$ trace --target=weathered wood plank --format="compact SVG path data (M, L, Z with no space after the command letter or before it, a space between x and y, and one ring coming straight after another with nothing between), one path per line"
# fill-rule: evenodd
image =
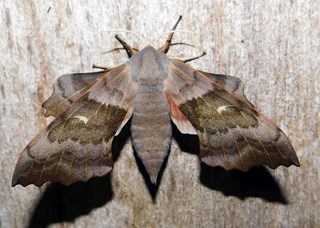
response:
M316 0L278 1L186 1L179 0L171 1L87 1L16 1L2 0L0 4L0 67L1 71L0 82L0 173L0 227L21 227L30 224L76 227L173 227L320 227L320 185L319 181L320 95L320 6ZM41 105L51 92L53 81L63 73L91 71L92 64L112 65L122 61L121 54L105 54L117 43L108 29L119 28L132 30L151 40L170 29L180 13L184 17L179 29L196 30L195 38L189 40L203 47L208 55L190 64L201 70L237 76L245 83L247 96L256 106L275 121L289 136L297 152L302 167L279 168L275 171L262 168L254 169L245 174L201 167L195 154L181 152L175 142L173 147L154 202L134 158L129 141L122 149L111 176L66 188L59 185L47 185L39 189L33 186L11 188L11 178L16 160L21 150L46 123ZM187 144L182 149L193 151Z

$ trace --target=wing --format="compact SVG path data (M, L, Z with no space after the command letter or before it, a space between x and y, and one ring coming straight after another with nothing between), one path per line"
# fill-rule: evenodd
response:
M58 117L72 104L78 99L85 93L86 93L89 88L103 76L108 72L106 71L98 71L100 72L84 73L80 73L68 74L60 76L54 85L53 92L50 98L46 101L42 105L46 110L45 116L51 116Z
M54 93L44 105L49 113L57 118L42 132L33 139L26 147L21 154L18 160L13 176L12 185L20 184L24 186L31 184L39 186L48 181L60 182L66 185L79 181L86 181L94 176L103 176L111 170L113 165L111 149L112 140L114 136L131 116L132 110L132 105L135 95L135 86L132 81L130 71L126 65L122 65L113 69L109 72L104 72L88 74L74 74L61 76L57 81L54 87Z
M293 164L299 167L299 161L289 140L281 130L269 120L261 114L256 111L253 106L245 97L243 93L243 86L239 79L228 76L216 75L198 71L188 65L176 60L171 60L170 68L170 72L165 84L165 88L171 109L176 107L180 113L173 117L179 116L180 120L184 118L191 123L199 138L200 148L200 159L205 163L212 166L221 166L228 170L235 169L245 171L254 166L265 164L272 168L282 165L289 166ZM179 130L185 126L177 126ZM175 112L171 111L171 115Z
M248 106L254 107L246 98L244 94L244 86L240 79L239 79L236 77L218 74L214 74L201 71L198 71L203 74L211 80L219 84L226 90L230 92L235 94L236 96L241 97L242 100L246 102Z

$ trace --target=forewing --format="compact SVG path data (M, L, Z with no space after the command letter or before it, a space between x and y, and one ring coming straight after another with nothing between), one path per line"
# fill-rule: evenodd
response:
M94 176L102 176L109 172L112 168L113 163L112 159L111 146L113 138L116 133L123 125L131 115L132 111L132 104L135 94L135 87L131 79L130 72L124 64L99 77L92 85L87 87L80 97L71 101L64 112L48 126L45 130L35 137L23 151L19 158L14 172L12 185L20 184L24 186L31 184L39 186L48 181L60 182L66 185L79 181L86 181ZM67 95L64 101L61 97L60 104L71 97ZM65 85L64 88L76 88L71 85ZM70 90L65 93L70 95ZM85 75L81 75L85 79Z
M72 104L78 99L85 93L87 92L90 87L94 84L102 77L107 74L107 71L99 71L101 72L81 73L67 74L60 76L57 80L54 85L53 92L49 99L44 102L42 106L46 109L46 116L52 116L57 117L67 110L71 104Z
M247 105L253 107L253 106L247 99L244 94L244 86L240 79L236 78L238 77L224 75L218 74L214 74L201 71L197 71L201 73L206 77L208 77L208 79L213 81L218 84L226 90L234 94L239 97L244 101L242 102L247 102Z
M169 75L165 85L168 98L175 104L184 116L193 126L199 138L200 146L200 157L203 162L213 166L221 166L228 170L235 169L245 171L254 166L265 164L272 168L282 165L289 166L293 164L299 166L299 162L292 146L285 134L275 125L261 114L257 112L249 101L244 97L242 83L230 76L223 77L198 71L188 65L176 60L172 60L171 62Z

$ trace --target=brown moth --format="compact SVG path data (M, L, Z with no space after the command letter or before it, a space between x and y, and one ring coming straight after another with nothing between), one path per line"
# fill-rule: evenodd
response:
M12 185L20 184L24 186L31 184L39 186L48 180L68 185L80 181L86 181L95 176L103 176L112 170L113 164L111 143L131 117L131 131L133 147L145 166L152 183L156 184L159 171L170 149L172 134L172 121L182 134L198 135L201 161L211 166L220 166L227 170L235 169L245 171L253 166L264 165L275 168L281 165L287 166L294 165L299 166L299 162L294 150L285 134L273 123L257 111L244 95L242 82L236 77L207 73L195 69L181 60L168 58L165 54L170 49L172 32L163 47L157 50L149 46L138 52L121 39L117 37L131 57L128 61L111 69L98 72L61 75L55 84L53 95L42 105L46 110L46 116L52 116L56 118L44 131L39 134L28 144L19 157L13 176ZM173 29L174 30L180 21L181 16Z

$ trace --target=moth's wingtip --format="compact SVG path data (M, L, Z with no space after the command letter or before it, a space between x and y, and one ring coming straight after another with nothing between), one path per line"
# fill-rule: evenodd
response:
M295 155L293 162L293 165L297 166L295 167L300 167L300 163L298 158L296 154Z
M16 169L13 175L11 183L11 187L15 187L16 185L21 184L19 181L19 180L18 176L17 178Z
M19 184L18 183L16 180L12 179L11 186L12 187L14 187Z
M295 167L300 167L301 166L299 160L297 159L294 161L293 161L292 165L297 166Z

